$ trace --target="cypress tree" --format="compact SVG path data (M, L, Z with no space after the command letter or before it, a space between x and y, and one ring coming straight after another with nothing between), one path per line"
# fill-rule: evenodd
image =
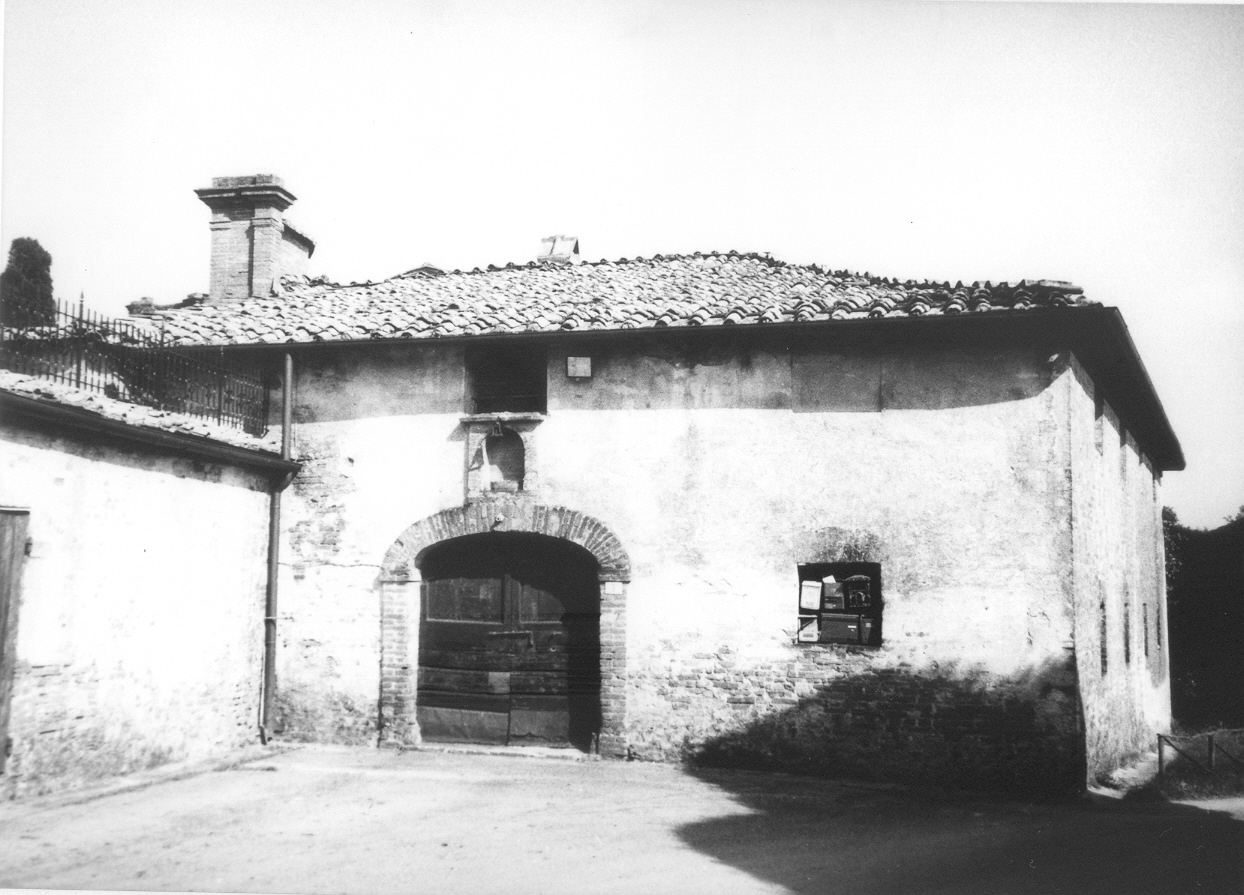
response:
M50 269L52 258L36 239L24 237L13 240L6 269L0 275L0 319L8 326L34 326L52 324L55 320L55 303Z

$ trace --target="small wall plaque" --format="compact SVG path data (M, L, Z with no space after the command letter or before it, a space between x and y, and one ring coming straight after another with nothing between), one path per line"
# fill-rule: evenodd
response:
M568 356L566 363L567 378L578 379L590 379L592 376L591 361L591 357L575 356Z

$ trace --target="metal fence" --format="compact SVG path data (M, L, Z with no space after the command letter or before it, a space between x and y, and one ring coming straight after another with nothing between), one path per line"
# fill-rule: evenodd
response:
M227 355L222 349L188 349L165 345L162 335L132 322L110 318L57 300L54 306L28 308L8 301L0 314L0 368L54 381L130 403L195 416L262 436L267 420L267 392L261 370Z
M1169 748L1205 774L1215 777L1219 774L1217 768L1221 766L1216 760L1219 755L1226 757L1234 764L1236 772L1244 768L1244 759L1232 753L1215 740L1215 733L1205 734L1205 763L1203 764L1185 750L1193 747L1199 736L1177 737L1165 734L1157 734L1158 768L1159 777L1165 777L1167 764L1164 748ZM1176 739L1182 740L1185 748L1181 748Z

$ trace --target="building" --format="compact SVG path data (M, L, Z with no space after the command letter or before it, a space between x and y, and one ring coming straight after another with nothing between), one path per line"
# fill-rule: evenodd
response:
M582 263L574 238L547 239L538 262L463 272L425 266L382 282L340 286L304 276L314 244L282 217L294 198L276 177L224 178L197 193L212 209L211 295L174 308L136 308L186 351L213 348L265 366L273 378L272 407L289 401L293 457L303 465L281 503L276 728L288 739L409 744L427 740L560 744L613 756L737 763L864 777L1032 789L1077 788L1144 749L1170 719L1159 483L1163 472L1183 468L1182 452L1116 309L1100 307L1067 282L906 283L731 252Z
M35 333L7 328L0 343L0 721L0 799L35 795L164 764L218 758L256 741L262 695L268 537L271 501L298 467L280 457L273 443L221 422L221 415L154 409L107 394L152 383L116 361L123 355L103 341L79 336L125 329L71 315ZM168 354L161 356L162 380L194 385L238 384L224 369L203 365L195 371Z

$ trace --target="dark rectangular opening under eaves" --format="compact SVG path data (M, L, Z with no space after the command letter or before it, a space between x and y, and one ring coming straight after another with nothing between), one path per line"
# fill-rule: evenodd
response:
M466 351L466 362L470 413L545 413L547 408L547 361L545 348L484 345L468 347Z

